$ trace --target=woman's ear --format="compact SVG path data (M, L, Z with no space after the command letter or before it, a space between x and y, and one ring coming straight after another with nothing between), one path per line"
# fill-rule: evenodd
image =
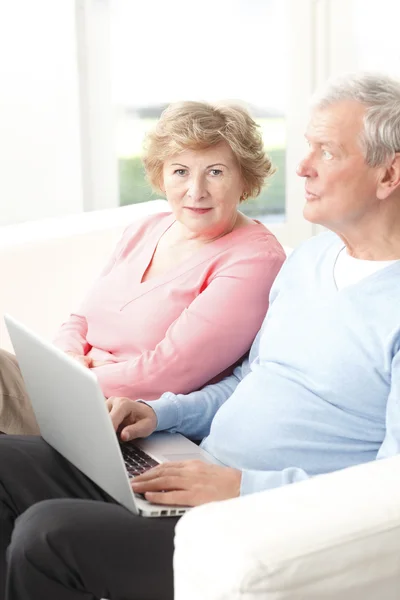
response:
M161 173L159 180L157 188L161 191L164 196L165 194L165 188L163 175Z
M378 183L377 192L377 198L383 200L392 194L395 190L400 188L400 151L394 155L394 156L389 165L384 168L382 176Z

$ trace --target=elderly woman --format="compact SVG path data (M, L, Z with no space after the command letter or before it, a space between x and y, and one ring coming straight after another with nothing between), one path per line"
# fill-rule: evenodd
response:
M185 394L231 372L232 366L246 354L267 310L270 287L285 258L282 247L264 225L247 217L238 210L240 203L250 196L257 196L272 170L257 125L243 108L192 102L172 104L162 115L155 129L147 138L144 165L151 184L165 194L173 212L154 215L128 227L105 268L80 307L61 328L55 340L56 345L79 360L96 374L105 396L123 396L132 399L156 399L166 390ZM8 433L37 433L37 425L18 369L12 356L3 353L0 369L0 429Z
M272 287L268 313L247 360L224 380L187 395L168 393L152 403L133 402L128 399L108 399L108 405L116 431L123 424L122 439L147 436L155 430L167 429L195 437L204 437L202 448L225 466L191 461L165 463L132 480L132 490L159 504L183 504L192 506L276 487L400 452L400 84L386 77L362 76L334 83L314 107L306 134L309 150L297 170L306 186L305 217L332 230L305 242L291 254ZM172 562L175 518L147 519L134 515L116 503L39 438L9 437L0 441L0 543L4 586L6 549L9 543L6 600L112 598L167 600L173 599Z

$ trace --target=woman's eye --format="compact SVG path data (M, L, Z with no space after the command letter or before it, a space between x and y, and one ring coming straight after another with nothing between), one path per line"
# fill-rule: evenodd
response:
M176 174L180 176L184 176L186 173L186 169L176 169L174 172L174 174Z
M322 154L325 159L330 160L333 158L333 154L330 151L326 150L322 150Z
M220 169L211 169L210 172L213 176L217 176L222 174L222 170Z

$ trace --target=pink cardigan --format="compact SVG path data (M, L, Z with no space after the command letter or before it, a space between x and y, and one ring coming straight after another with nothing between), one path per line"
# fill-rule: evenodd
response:
M198 389L214 378L222 378L248 350L266 314L270 288L285 258L284 251L274 236L260 223L238 229L201 248L198 252L169 271L141 283L141 279L151 260L159 239L175 220L171 213L161 213L127 227L110 260L78 310L62 326L54 342L61 349L91 356L95 360L113 362L93 369L106 396L124 396L134 399L157 399L163 392L186 393Z

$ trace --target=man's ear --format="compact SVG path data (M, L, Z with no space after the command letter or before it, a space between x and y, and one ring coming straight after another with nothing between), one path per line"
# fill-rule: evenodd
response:
M393 193L396 189L400 189L400 151L394 155L394 157L386 167L382 168L382 175L378 183L377 191L377 195L378 199L384 200Z

